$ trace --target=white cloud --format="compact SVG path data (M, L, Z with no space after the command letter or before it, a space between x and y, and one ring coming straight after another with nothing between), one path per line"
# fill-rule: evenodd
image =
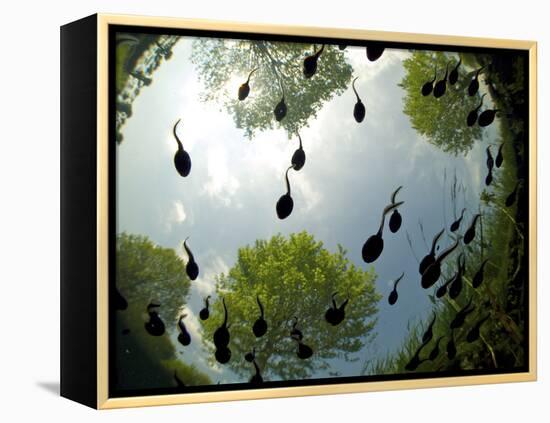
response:
M178 200L174 200L171 205L163 220L164 220L163 224L165 232L171 232L174 226L181 224L187 220L187 214L184 206L182 202Z
M222 273L227 274L229 270L229 267L222 257L215 255L212 253L207 253L205 256L205 264L200 273L198 278L193 282L192 287L193 291L197 293L202 298L215 293L215 277ZM186 260L186 255L182 253L184 258Z
M216 147L208 148L207 155L207 166L208 180L204 186L204 191L211 197L219 198L224 205L228 206L231 204L232 198L237 192L240 186L238 179L232 173L228 165L227 153L224 147L218 146Z

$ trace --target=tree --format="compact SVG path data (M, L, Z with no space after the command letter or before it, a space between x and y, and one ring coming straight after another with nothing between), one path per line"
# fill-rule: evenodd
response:
M115 370L116 386L120 389L143 389L176 387L173 371L177 371L178 376L186 385L207 384L212 383L208 377L191 366L177 359L175 349L169 337L175 328L179 312L185 303L190 282L186 275L183 261L173 250L157 246L144 236L122 233L117 236L116 255L116 286L128 303L127 309L115 311L116 319L114 343L115 347ZM160 304L159 313L166 326L166 334L160 337L152 337L145 331L144 324L147 319L146 307L152 300Z
M465 65L459 66L459 80L454 86L447 84L447 91L442 97L436 98L432 95L422 96L421 91L424 83L433 79L435 70L437 67L437 81L443 78L447 63L451 62L449 66L449 73L457 62L456 59L452 59L443 52L416 51L402 63L407 73L399 85L405 90L404 113L408 115L414 129L427 138L428 142L454 155L467 153L472 147L474 142L481 138L482 133L481 129L477 124L471 127L466 126L466 120L468 113L479 105L480 99L480 94L470 97L466 90L472 76L472 72L465 73L464 69ZM471 55L461 54L468 63L472 62Z
M301 379L309 377L315 370L329 368L327 360L338 357L348 360L375 336L373 329L376 323L377 302L382 298L375 290L375 275L373 269L365 271L355 266L346 256L346 252L340 245L335 253L331 253L305 231L285 237L277 235L268 240L256 240L255 245L239 249L237 262L227 275L222 274L217 277L217 298L212 307L212 317L203 323L204 340L212 340L214 331L221 325L223 318L222 298L224 298L228 309L231 339L229 346L233 356L227 365L238 374L247 378L252 374L252 365L243 360L244 355L256 347L257 362L264 378ZM331 326L325 319L324 314L331 304L331 294L337 291L336 301L339 306L348 297L345 320L337 326ZM298 320L298 327L304 334L303 342L314 350L313 356L305 361L296 356L297 343L289 337L294 315ZM251 329L260 312L256 300L257 294L264 308L269 331L257 340Z
M280 124L290 135L307 125L309 119L316 116L323 103L340 94L349 86L352 74L352 69L345 59L344 53L332 46L326 46L319 59L317 73L307 80L303 74L303 59L319 49L319 45L279 42L198 38L193 44L191 60L196 65L200 79L206 89L202 94L202 101L218 100L222 102L224 108L233 116L236 126L244 130L247 137L251 139L257 130L273 129L276 125L273 110L284 94L288 112ZM245 82L249 73L255 68L259 69L252 75L250 83L251 89L249 97L243 101L238 100L237 91L240 84ZM242 81L234 79L241 77Z
M128 302L138 307L145 313L148 304L152 301L161 305L159 312L163 319L170 324L175 324L179 316L179 311L185 303L185 299L188 293L190 282L185 272L185 265L182 259L171 249L161 247L154 244L145 236L122 233L117 236L116 257L116 284L118 289Z
M117 144L123 141L122 129L125 123L132 115L132 104L143 88L150 85L153 81L153 74L163 61L169 60L172 55L172 49L180 38L176 36L162 36L151 34L141 34L117 33L116 42L115 72L116 106L116 127L115 136Z

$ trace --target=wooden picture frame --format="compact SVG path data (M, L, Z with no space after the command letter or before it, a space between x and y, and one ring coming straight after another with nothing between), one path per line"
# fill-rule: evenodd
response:
M96 409L478 384L536 380L537 46L535 42L328 28L261 25L154 17L97 14L61 27L61 395ZM166 248L154 241L132 236L121 240L127 226L123 224L131 213L123 216L118 213L125 200L118 196L128 186L117 179L117 165L123 169L129 155L118 151L125 122L133 118L136 122L141 119L143 132L157 115L132 110L132 99L146 92L153 79L152 74L163 68L172 54L172 48L180 39L230 40L243 43L269 43L284 46L309 45L308 50L297 50L296 74L304 77L297 82L288 82L287 92L275 69L272 74L257 72L258 81L267 84L277 78L275 90L282 89L282 99L272 99L275 115L261 111L254 118L262 121L253 123L246 111L238 118L233 116L235 125L243 131L243 138L253 139L258 134L284 130L293 146L297 141L295 132L299 130L307 133L310 123L322 118L329 119L321 106L347 96L349 121L341 125L342 134L355 130L384 107L383 92L377 97L362 98L354 86L350 90L352 76L358 71L356 65L362 59L356 54L360 50L368 72L376 66L382 67L385 57L393 58L396 71L403 72L405 60L417 52L418 60L408 62L408 80L404 78L394 81L392 87L398 84L404 97L390 100L403 102L404 114L411 119L410 125L435 148L449 156L449 166L454 166L453 158L460 154L466 157L472 148L482 149L483 156L472 154L482 165L470 169L482 169L485 186L472 188L458 178L454 167L454 194L451 195L454 209L463 195L465 209L468 207L469 190L479 190L480 205L471 206L463 220L475 228L478 210L483 221L486 215L494 216L494 221L487 217L487 234L514 233L505 239L475 240L468 248L466 223L461 223L455 210L455 218L445 222L444 243L432 229L426 232L428 247L433 237L432 262L427 264L423 272L406 272L406 291L397 291L401 271L398 268L406 260L400 256L385 269L393 268L394 276L387 285L377 285L371 279L368 283L369 269L376 271L376 262L383 248L373 253L366 244L376 243L383 238L368 238L376 232L376 226L366 223L357 230L366 241L362 252L363 262L351 258L340 268L354 278L354 284L343 285L338 290L347 290L331 297L324 288L317 288L316 307L330 308L315 324L315 333L326 330L331 331L343 322L344 314L335 316L348 305L348 320L353 318L361 303L365 314L369 304L361 302L367 286L373 288L368 301L377 302L389 309L387 303L401 305L406 292L415 289L433 303L434 316L439 316L435 327L430 318L412 321L411 326L416 332L407 332L406 344L386 361L387 368L401 369L387 374L382 372L383 354L367 352L369 332L353 335L349 339L362 347L340 347L317 361L303 373L297 368L286 373L284 368L273 370L287 353L271 354L269 360L262 362L263 367L257 365L254 337L239 337L238 329L242 324L252 326L253 321L233 320L230 327L236 337L229 346L234 349L231 360L240 360L244 365L231 367L231 373L225 373L223 359L215 354L210 337L215 328L205 324L191 334L195 343L197 334L209 341L200 347L207 356L204 366L219 370L220 385L210 375L204 380L197 369L193 356L199 354L195 350L191 354L177 334L185 332L185 321L179 327L168 318L164 342L176 351L179 348L183 357L190 357L188 364L181 356L162 358L164 370L175 372L167 387L149 375L141 376L145 384L133 386L127 379L140 372L139 359L128 365L138 367L121 370L124 367L122 353L130 354L141 347L137 335L134 335L139 327L142 332L139 337L145 337L147 326L143 329L143 324L148 322L146 314L149 312L149 318L158 318L151 291L147 291L150 308L143 309L144 320L135 323L140 318L139 312L131 317L132 328L128 327L130 319L120 320L118 316L127 309L133 294L125 292L121 299L117 272L122 266L117 256L122 241L142 243L142 246L171 257L178 270L187 269L187 276L182 273L186 294L193 289L194 279L186 266L189 255L183 252L181 245L185 237L182 235L177 247L169 244ZM212 293L211 317L221 322L222 306L220 292L227 296L230 315L238 315L236 299L244 301L242 291L228 292L228 287L238 283L238 274L228 268L234 263L222 268L222 271L210 276L218 285L213 283L207 287L218 291L202 291L196 287L193 295ZM169 143L162 160L167 157L166 166L178 178L187 177L192 162L185 171L185 160L177 158L174 164L170 156L180 151L193 136L200 138L199 132L184 133L177 125L178 112L168 118L171 123L163 126L160 144L164 138ZM400 241L408 241L414 256L415 249L409 232L424 235L424 228L415 221L421 218L413 214L412 209L402 209L397 191L384 193L384 198L367 210L360 209L360 212L376 216L377 222L388 198L392 197L383 214L400 210L405 227L400 229ZM222 87L223 89L248 85L239 104L235 98L226 100L211 92L209 99L234 109L255 101L259 110L262 106L259 96L255 97L254 78L249 86L252 71L247 79L241 68L236 79L223 80L225 85L216 85L223 73L201 75L203 84L211 84L209 88ZM276 318L274 309L265 307L270 329L279 324L289 332L288 339L281 341L284 350L296 345L298 351L307 344L308 320L286 316L288 320ZM435 132L443 130L441 120L432 133L421 125L426 124L418 117L418 113L438 115L452 121L452 134L460 132L460 143L467 135L469 128L477 128L467 147L450 143L449 132L445 133L448 144L437 144ZM304 111L307 107L301 106L291 110L292 100L297 104L296 93L289 93L290 88L318 80L326 85L300 94L314 105L311 112ZM348 260L346 255L360 257L360 244L347 244L342 248L327 243L325 260ZM496 270L498 263L495 261L495 269L489 271L496 282L481 288L484 262L494 260L492 257L505 256L506 271ZM275 294L261 289L263 285L255 285L242 309L250 310L260 302L260 295L265 304L271 305L271 297ZM298 235L293 239L290 233L297 234L299 230L284 233L290 238L274 236L267 244L257 244L238 251L249 254L259 245L270 246L280 241L287 249L298 238L305 243L312 239ZM472 316L477 316L468 321L469 330L459 335L455 345L455 329L459 331L459 323L451 322L449 333L442 332L441 325L449 325L452 307L459 311L454 317L460 321L460 310L464 311L461 326L471 310ZM278 202L284 202L284 176L285 170L289 197L288 170L296 171L296 176L304 163L299 166L289 157L284 159L292 163L288 169L282 169L273 184L283 195ZM443 263L446 253L443 250L450 246L449 253L454 253L442 271L455 274L438 276L431 281L426 269L436 270L432 262ZM466 277L457 292L447 299L445 291L440 299L434 288L453 285L452 276ZM365 360L365 370L362 374L343 363L353 363L353 360L338 359L340 355L351 352L352 357L371 357ZM342 66L326 80L321 80L319 74L327 70L328 66L323 67L323 58L331 54L333 62ZM468 93L469 83L484 74L481 85L494 108L483 106L483 99L478 87ZM202 70L214 66L205 60L214 60L219 51L208 55L209 50L197 50L195 65L202 59ZM364 164L353 169L356 183L349 184L349 190L361 190L368 182L362 179ZM336 348L330 342L340 333L335 329L325 340L311 340L317 354L317 348ZM293 210L287 213L277 204L277 216L273 210L278 197L269 204L272 214L269 218L280 224ZM130 61L134 65L153 47L158 55L140 68L142 72L128 65ZM176 206L176 224L184 222L187 214L199 212ZM260 207L255 212L245 207L243 212L252 229L254 216L262 213ZM439 198L418 188L407 198ZM438 363L438 369L425 367L432 356L449 355ZM287 104L280 120L276 110L285 102L285 94L291 119L282 123L287 111ZM451 338L455 347L462 348L463 356L459 360L449 352ZM500 347L501 336L516 346L508 351ZM265 165L278 162L272 151L265 153ZM265 372L261 384L257 379L247 380L246 369L250 369L250 376ZM420 80L413 80L413 71L421 74L428 86L416 86ZM444 190L452 186L450 173L441 178ZM150 102L163 111L163 98L152 97ZM197 153L193 169L207 166ZM177 372L189 372L184 374L198 383L186 384ZM506 174L507 156L513 154L514 165ZM133 59L121 58L119 47L126 44L126 54ZM150 363L154 354L144 353L141 363ZM284 54L273 59L280 66L286 65ZM329 230L332 223L321 220L318 227ZM446 72L438 71L439 61L447 61ZM368 315L373 323L369 330L376 328L377 314ZM474 333L488 319L493 322L480 332ZM303 219L312 219L316 212L312 207ZM456 98L448 104L439 99L446 95ZM307 167L316 157L310 156L306 142ZM347 215L336 214L339 222L347 222ZM220 60L219 66L229 66L236 62ZM415 164L410 175L418 174L422 169ZM197 304L185 313L197 315ZM366 119L358 104L366 103ZM456 68L455 82L449 81L449 75ZM368 164L371 165L379 160L391 162L387 155ZM491 114L491 110L506 106L506 110ZM378 123L387 129L398 123ZM207 130L223 124L212 121ZM396 226L396 233L401 227L401 221L390 223ZM125 84L132 84L132 90L122 91ZM141 209L128 206L126 209L142 213ZM195 233L190 240L192 246L199 236ZM387 223L383 217L378 235ZM322 140L322 131L311 138ZM258 204L262 198L261 190L256 193ZM507 219L497 230L498 219ZM224 43L207 45L213 50ZM475 116L467 116L462 112L475 111ZM346 143L346 135L334 142ZM504 166L498 157L504 150ZM132 347L120 346L132 339ZM338 166L331 167L334 175L338 175ZM207 213L206 205L199 208L200 213ZM460 229L448 227L452 220ZM462 253L453 252L453 242ZM352 291L363 282L362 291ZM512 260L517 271L509 271ZM227 347L216 343L216 351ZM498 96L499 89L506 87L506 92ZM402 181L406 192L409 179ZM448 276L450 285L445 285L443 279ZM482 132L493 124L492 132ZM483 108L490 111L481 118ZM409 155L412 150L397 150ZM132 172L146 170L137 166ZM507 248L503 255L498 246ZM223 215L219 221L209 222L223 224ZM471 346L475 341L484 347ZM245 351L254 352L254 355L244 355ZM480 107L467 106L479 102ZM405 148L396 141L396 148ZM166 181L159 177L161 187ZM175 136L180 147L176 150ZM327 85L328 95L322 91ZM410 371L403 370L403 362ZM214 236L210 242L221 239ZM389 279L389 273L384 273L385 279ZM178 367L182 361L187 367ZM177 307L174 312L184 313ZM459 103L461 109L452 108ZM415 162L410 156L403 158ZM302 330L292 333L292 328ZM340 75L347 72L340 82ZM457 84L457 77L464 85ZM224 231L225 237L233 236ZM263 93L271 93L267 87ZM143 185L143 193L149 193ZM417 251L423 251L424 247L418 247ZM312 51L306 60L307 51ZM491 345L494 336L496 345ZM261 348L256 353L261 357ZM333 376L329 371L334 366ZM502 193L510 191L507 197ZM284 279L285 270L280 273ZM302 139L298 150L302 149ZM125 230L117 230L118 225ZM298 304L296 296L292 300ZM433 79L424 75L433 75ZM437 167L437 161L431 161Z

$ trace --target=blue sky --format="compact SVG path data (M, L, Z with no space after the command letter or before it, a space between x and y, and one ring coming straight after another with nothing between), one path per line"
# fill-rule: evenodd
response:
M234 376L224 368L207 364L199 339L197 314L203 305L203 297L214 292L214 276L233 267L238 248L278 233L286 234L307 230L334 252L338 243L348 250L348 256L358 267L367 268L361 257L361 248L366 239L377 231L382 209L389 203L391 194L398 186L404 185L397 199L406 202L400 209L404 224L397 234L384 230L385 251L373 265L377 274L377 289L384 296L379 307L376 341L356 356L360 359L352 363L335 360L331 365L343 375L358 375L365 360L382 356L398 347L406 334L408 322L426 318L431 308L426 291L420 288L417 262L407 242L406 231L410 237L417 256L420 260L430 248L423 241L418 222L422 222L428 244L435 233L454 221L450 198L450 184L455 172L459 181L469 188L459 197L458 208L476 209L484 177L485 149L488 142L495 142L496 133L492 128L485 131L483 141L476 144L468 155L456 157L442 152L417 134L402 111L403 90L397 85L405 74L401 63L410 53L402 50L387 50L377 62L368 62L363 48L348 47L346 54L358 79L356 86L367 109L365 121L358 125L352 117L355 96L351 88L326 103L318 115L301 133L307 160L301 172L290 172L294 209L290 217L282 221L275 217L275 202L285 192L284 173L299 142L279 130L260 132L251 142L234 126L233 119L215 103L201 103L198 98L202 88L189 58L192 38L182 38L174 48L174 55L155 72L153 85L143 88L133 104L133 115L123 128L124 141L117 148L117 230L146 235L159 245L172 248L187 261L181 243L187 236L202 273L192 284L186 308L189 314L185 322L193 338L192 348L186 350L183 359L211 375L214 381L235 382ZM174 169L173 157L177 147L171 128L178 118L182 119L178 133L193 162L191 174L183 180ZM399 302L391 308L387 303L387 297L393 286L391 282L404 271L405 276L399 285ZM236 75L228 82L235 93L247 75ZM444 236L441 243L442 249L451 242Z

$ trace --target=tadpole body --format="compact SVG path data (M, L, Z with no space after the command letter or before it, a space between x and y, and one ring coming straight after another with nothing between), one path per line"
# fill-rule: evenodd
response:
M241 85L238 90L238 99L241 101L245 100L249 94L250 90L250 84L249 86L250 79L253 73L259 69L257 67L250 72L246 81L242 84Z
M184 346L188 346L191 342L191 338L183 320L186 316L186 314L182 314L179 319L178 324L178 328L179 326L180 333L178 336L178 342Z
M404 276L404 271L394 282L393 289L390 294L388 298L389 305L393 305L397 302L398 298L397 286L398 284Z
M165 332L165 326L158 313L155 309L161 306L158 304L150 303L147 307L147 312L149 316L149 321L145 323L145 328L150 335L155 336L162 336Z
M303 64L303 73L306 78L310 78L315 74L317 70L318 62L320 56L324 50L325 46L324 43L321 48L315 53L305 58Z
M363 246L362 251L362 257L365 262L368 263L374 262L380 255L382 253L384 246L384 242L382 236L385 219L385 217L389 212L398 207L404 203L403 201L391 204L385 207L383 211L381 221L378 232L367 239Z
M288 175L289 170L293 168L291 165L285 172L285 178L286 182L287 192L280 197L276 204L276 211L278 218L282 220L288 217L292 212L294 204L293 200L291 196L291 190Z
M436 248L437 244L440 238L443 234L445 229L443 229L435 235L432 241L432 245L430 250L428 254L422 259L419 265L419 272L421 276L429 266L435 262L436 254L435 256Z
M253 325L253 331L254 335L258 338L263 336L267 332L268 326L268 325L264 317L264 309L259 297L260 296L256 296L256 300L260 311L260 315Z
M354 105L353 116L357 123L361 123L364 119L366 113L366 109L359 96L355 87L355 81L359 78L357 77L353 80L352 84L352 88L356 96L356 104Z
M337 326L344 320L345 316L345 308L349 301L349 299L347 299L340 304L338 307L336 303L335 296L339 293L335 292L332 295L332 307L327 310L325 314L325 320L333 326Z
M180 176L185 177L189 175L191 168L191 159L189 154L184 150L183 145L177 134L176 130L179 123L181 120L180 118L175 124L173 128L173 134L176 140L178 147L174 157L174 164L176 169Z
M463 240L465 245L467 245L474 239L476 235L476 231L475 230L477 221L481 216L480 214L476 214L472 220L471 224L470 225L464 234L464 236Z
M433 79L424 83L421 90L421 94L425 97L431 94L433 90L433 85L437 77L437 65L435 68L434 75Z

